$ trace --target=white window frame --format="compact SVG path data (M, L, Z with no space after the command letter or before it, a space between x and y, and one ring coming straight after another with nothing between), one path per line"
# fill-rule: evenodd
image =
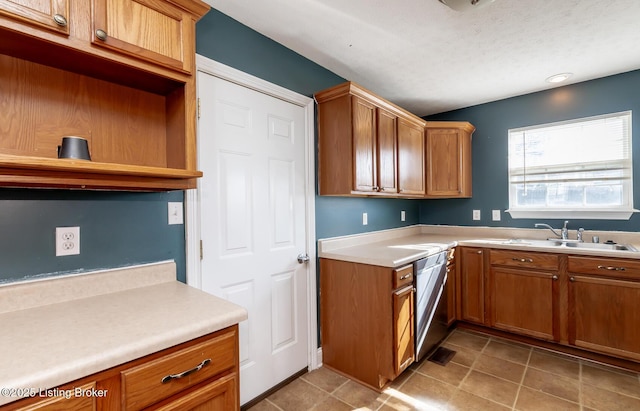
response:
M550 208L546 206L519 206L515 204L516 194L516 184L512 182L514 175L520 175L516 173L512 175L511 165L508 166L509 207L506 211L515 219L527 218L531 219L542 218L554 218L563 219L567 218L584 219L628 220L634 212L639 212L633 208L633 180L632 143L632 111L619 112L559 122L524 127L508 130L508 144L513 135L549 127L553 127L615 117L628 116L628 146L629 154L628 171L629 179L623 183L623 202L622 206L601 208L595 207L576 208L570 206L566 207ZM514 154L509 152L510 157Z

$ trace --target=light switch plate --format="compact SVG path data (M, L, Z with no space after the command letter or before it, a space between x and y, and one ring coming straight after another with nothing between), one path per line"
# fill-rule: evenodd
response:
M362 223L363 225L367 225L368 223L368 216L366 212L365 211L362 215Z
M473 220L477 220L476 221L481 219L481 211L479 210L473 210L473 212L472 216Z
M501 219L501 214L500 210L492 210L492 220L495 221L500 221Z
M168 202L168 224L170 225L183 224L183 202Z
M402 210L401 213L401 220L402 222L406 221L406 214L405 210Z

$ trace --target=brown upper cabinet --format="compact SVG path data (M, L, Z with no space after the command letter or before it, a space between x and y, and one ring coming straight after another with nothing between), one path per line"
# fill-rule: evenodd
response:
M316 94L315 98L318 103L319 157L319 191L321 195L354 196L360 195L406 197L424 197L424 159L423 154L425 121L352 82L347 82Z
M0 3L0 15L5 15L32 24L37 27L65 35L69 35L69 26L68 22L69 10L69 0L32 1L18 0L2 0Z
M99 0L83 1L53 0L49 2L0 0L0 90L0 106L11 108L0 112L0 123L3 127L0 137L0 186L75 188L158 191L194 188L202 173L197 170L196 135L195 43L195 22L210 9L207 4L199 0ZM88 140L92 161L57 159L57 147L64 136L78 136Z
M319 177L319 194L339 196L373 196L419 198L451 198L471 196L471 135L475 129L469 122L428 122L387 101L352 82L347 82L315 94L318 105Z
M426 196L430 198L468 198L472 196L471 142L472 134L475 130L474 126L467 122L427 122L426 133L426 163L427 171L426 175L427 183L427 189Z

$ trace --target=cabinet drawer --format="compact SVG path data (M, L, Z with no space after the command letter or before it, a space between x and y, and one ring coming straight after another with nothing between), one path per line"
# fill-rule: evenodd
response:
M396 289L401 287L412 283L414 278L413 271L413 265L408 265L393 271L394 278L393 279L393 288Z
M122 390L124 410L139 410L194 385L234 367L237 356L236 332L232 329L227 332L210 340L176 352L122 372ZM202 365L200 369L195 368Z
M568 256L568 270L572 273L578 273L600 275L616 277L636 279L640 280L640 260L636 260L609 258L588 257Z
M558 270L558 256L554 254L539 253L522 251L492 250L491 249L490 256L491 265L498 265L531 268L545 270Z

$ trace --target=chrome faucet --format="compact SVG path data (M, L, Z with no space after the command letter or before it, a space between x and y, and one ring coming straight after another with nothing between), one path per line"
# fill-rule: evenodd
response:
M533 226L538 227L544 227L549 229L550 230L557 236L563 240L568 240L568 230L567 226L569 221L565 220L562 228L560 233L559 233L553 228L549 225L544 223L537 223Z

